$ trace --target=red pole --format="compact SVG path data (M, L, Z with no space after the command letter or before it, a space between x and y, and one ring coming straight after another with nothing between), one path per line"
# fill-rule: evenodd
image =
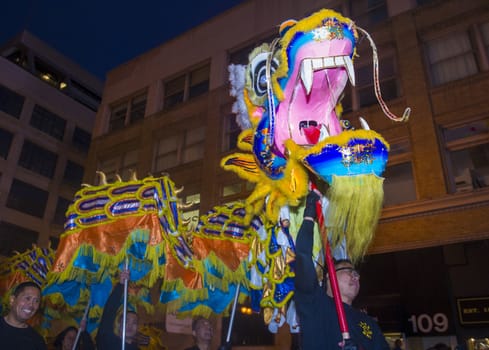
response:
M322 205L319 200L316 204L316 209L318 221L319 226L322 233L324 233L323 237L322 237L325 241L324 245L325 253L325 261L327 266L330 283L337 313L339 325L343 340L347 340L351 338L350 337L348 326L342 301L337 279L336 272L331 254L330 247L327 235L327 230L324 224L324 218L322 210ZM311 184L311 189L319 192L314 184Z

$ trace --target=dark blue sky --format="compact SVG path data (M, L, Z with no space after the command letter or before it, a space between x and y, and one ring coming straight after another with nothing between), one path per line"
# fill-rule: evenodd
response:
M190 0L184 1L170 0L13 0L3 0L0 9L0 46L25 28L26 29L98 77L104 79L107 71L201 23L214 16L247 0Z

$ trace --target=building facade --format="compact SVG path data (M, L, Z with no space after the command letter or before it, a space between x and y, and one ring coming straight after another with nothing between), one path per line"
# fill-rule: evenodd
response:
M101 100L102 82L28 32L23 32L0 48L0 247L0 255L9 255L14 251L20 252L32 247L33 243L46 248L51 241L56 246L57 238L63 230L65 211L81 184L97 108Z
M385 176L385 205L375 238L365 262L364 273L379 284L363 280L364 292L360 298L375 314L383 328L395 337L404 337L408 348L423 349L438 341L477 349L478 340L489 337L488 295L489 178L489 5L486 0L417 1L413 0L341 1L250 0L116 68L108 74L101 105L98 111L86 168L85 182L97 184L96 170L105 172L110 182L118 174L128 180L132 169L140 176L167 172L178 186L184 186L183 200L195 202L186 215L203 213L216 205L246 197L251 191L250 185L219 167L220 158L235 150L239 129L231 112L227 66L231 63L245 63L252 48L277 36L278 24L289 18L301 18L321 8L336 9L370 32L378 47L382 93L392 111L399 115L407 105L413 110L408 123L394 123L384 117L375 99L372 77L372 51L366 39L359 46L355 67L357 82L356 87L347 87L343 100L344 118L357 125L360 115L391 144L391 153ZM252 344L276 349L289 348L291 343L280 334L265 345L257 340L244 340L239 344ZM464 302L480 301L479 318L464 321ZM167 340L170 348L188 340ZM438 309L434 300L443 301ZM381 282L375 276L386 276Z

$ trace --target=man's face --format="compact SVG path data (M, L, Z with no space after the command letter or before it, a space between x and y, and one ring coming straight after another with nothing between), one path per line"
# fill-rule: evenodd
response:
M197 342L210 342L212 339L213 333L213 329L212 325L210 321L205 319L202 319L197 322L194 332L193 333L197 340Z
M67 332L63 340L62 345L62 350L71 350L75 341L77 333L75 330L71 330Z
M128 312L126 316L126 339L131 341L136 338L137 333L138 329L138 315L132 312ZM122 334L122 315L121 318L120 334Z
M350 305L359 293L360 285L360 276L351 264L347 262L342 262L335 267L340 293L342 297L342 301ZM331 289L329 284L328 285L328 294Z
M20 292L18 296L11 296L10 301L10 306L11 314L15 320L21 323L24 323L32 317L37 311L40 305L41 297L39 289L32 287L26 287Z

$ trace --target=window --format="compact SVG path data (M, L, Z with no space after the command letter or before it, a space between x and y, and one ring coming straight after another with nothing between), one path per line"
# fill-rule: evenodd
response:
M185 84L186 76L182 75L165 83L164 88L165 93L164 96L164 109L172 108L173 106L183 102L184 100Z
M1 85L0 86L0 110L18 119L21 113L25 99L25 97Z
M453 81L474 75L487 67L489 58L489 21L478 26L472 26L468 28L447 34L441 37L426 41L425 48L429 69L431 84L435 87Z
M26 169L27 169L49 178L53 178L55 172L57 161L58 156L54 153L39 146L31 142L26 140L24 142L18 164Z
M7 207L11 208L36 217L41 218L43 217L48 197L48 192L19 180L14 179L10 188L7 200Z
M264 43L272 43L274 39L278 37L278 32L274 32L273 34L261 39L257 40L250 44L246 46L231 52L229 54L228 60L230 64L236 64L247 65L249 60L249 55L253 49L259 46Z
M130 121L133 122L144 118L146 105L146 94L145 94L134 97L131 101L130 117Z
M411 160L411 151L409 139L405 138L391 143L389 155L389 163L383 175L384 179L384 206L389 206L417 200L416 189Z
M66 212L68 208L71 203L71 201L61 197L58 197L58 199L54 216L53 221L53 223L63 226L65 222L66 218Z
M109 121L109 130L111 131L123 128L123 127L144 118L146 110L147 94L143 93L126 100L111 107L111 113Z
M470 191L474 189L489 186L489 118L486 118L462 125L452 127L442 128L443 139L445 146L445 152L444 156L447 166L449 181L449 192L455 192Z
M65 77L53 67L48 64L37 57L35 57L34 60L35 74L44 81L56 88L62 90L67 86Z
M65 90L69 95L77 101L94 111L96 111L101 101L101 98L99 94L93 91L81 83L74 80L70 80L70 84L69 89Z
M350 10L350 16L360 27L367 28L375 24L383 21L387 19L388 17L387 5L385 0L353 0L349 2Z
M384 175L384 206L390 206L416 200L416 191L411 162L407 162L389 166L387 167Z
M76 163L69 160L67 160L67 161L63 177L63 181L66 183L71 185L75 187L79 187L81 184L83 180L84 171L84 167Z
M210 65L207 65L203 67L190 72L190 76L189 99L197 97L205 93L209 90Z
M36 104L33 111L30 122L31 126L32 126L59 140L63 140L66 124L66 120Z
M197 221L199 216L200 210L199 211L200 203L200 193L193 193L182 197L182 203L184 204L188 204L192 203L192 205L187 208L183 208L182 211L182 215L183 219L190 219L194 221Z
M76 126L74 131L72 139L72 143L75 147L76 148L84 153L88 153L91 141L91 134L88 132Z
M25 48L21 47L14 47L10 49L11 53L7 53L7 54L6 58L10 61L23 68L26 69L28 68L28 58L27 53Z
M13 134L5 130L0 128L0 157L6 159L7 159L10 149L11 144L13 139Z
M203 158L204 149L205 127L201 127L197 128L191 129L185 132L185 136L184 145L182 152L183 152L182 163L188 163Z
M429 41L426 46L426 50L428 57L430 68L430 74L432 86L438 86L447 82L452 81L476 74L478 70L474 53L471 44L468 32L460 32L458 33L452 33L442 38Z
M224 119L224 129L223 138L222 151L226 152L237 148L237 143L239 134L241 133L241 129L236 121L236 115L233 113L229 113Z
M480 28L481 32L482 39L486 55L486 56L489 60L489 22L482 24Z
M21 252L26 250L32 248L33 243L37 243L38 236L39 236L38 232L31 230L9 223L0 220L0 254L4 256L9 256L15 251Z
M377 99L375 95L373 76L373 71L371 59L371 55L365 54L358 59L356 71L356 83L355 87L348 85L345 88L343 97L341 101L344 109L345 113L358 110L363 107L369 106L377 103ZM400 86L397 76L397 64L394 55L387 55L379 59L379 75L380 85L383 101L393 100L401 95L399 86ZM363 57L369 58L362 60Z
M195 128L186 130L170 136L165 136L158 141L156 145L154 167L155 172L163 171L181 164L189 163L203 158L205 134L205 126Z
M138 159L138 150L133 150L109 159L105 159L99 162L99 170L103 172L106 176L108 182L112 182L116 180L116 174L120 176L124 181L128 181L130 179L132 172L136 171L137 167Z
M164 84L164 97L163 108L165 110L208 92L209 88L210 66L209 64L182 74L177 77L167 81Z
M254 187L254 184L246 181L239 181L239 182L224 184L222 185L220 193L221 201L225 203L244 198L251 193Z

